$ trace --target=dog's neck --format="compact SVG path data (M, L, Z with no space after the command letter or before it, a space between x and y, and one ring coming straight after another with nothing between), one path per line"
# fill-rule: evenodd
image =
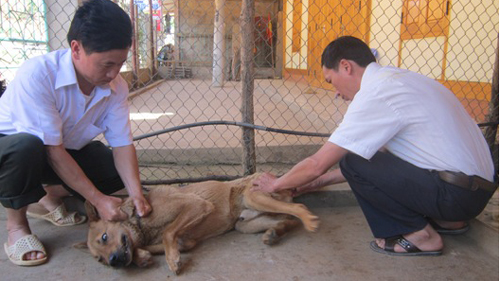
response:
M145 235L142 229L141 224L141 218L137 215L131 218L130 218L126 221L122 222L122 225L128 229L132 237L131 237L133 241L136 246L143 246L146 241L145 240Z

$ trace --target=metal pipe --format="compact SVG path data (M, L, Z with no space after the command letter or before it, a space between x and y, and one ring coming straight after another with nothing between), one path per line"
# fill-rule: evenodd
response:
M213 64L212 85L215 87L223 87L224 85L225 52L225 40L224 36L225 30L225 0L215 0L214 32L213 39Z

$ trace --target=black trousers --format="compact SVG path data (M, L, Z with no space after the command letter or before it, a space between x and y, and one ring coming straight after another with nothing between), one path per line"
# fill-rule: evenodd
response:
M341 172L347 180L361 207L373 234L377 238L385 238L417 231L423 229L428 222L427 218L449 221L462 221L471 219L477 216L485 207L493 193L479 189L475 191L468 190L445 182L440 179L437 172L419 168L389 153L378 152L372 159L367 160L357 155L350 153L343 158L340 163Z
M9 135L0 135L0 202L5 208L18 209L32 203L36 202L46 194L41 184L61 184L73 194L83 200L82 196L73 190L65 183L60 179L47 162L45 146L39 138L33 135L24 133ZM113 159L112 151L102 143L98 141L94 141L79 150L67 150L88 177L100 191L106 194L110 194L122 189L124 185L115 167Z

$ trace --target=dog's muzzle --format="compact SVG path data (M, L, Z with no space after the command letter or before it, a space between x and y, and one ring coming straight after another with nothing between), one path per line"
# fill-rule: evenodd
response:
M124 234L122 237L122 248L113 253L109 256L109 265L113 267L122 267L127 266L130 262L130 255L128 245L128 240L127 238Z
M128 253L119 251L121 252L119 253L114 253L110 255L109 260L109 265L113 267L123 267L127 265L128 263Z

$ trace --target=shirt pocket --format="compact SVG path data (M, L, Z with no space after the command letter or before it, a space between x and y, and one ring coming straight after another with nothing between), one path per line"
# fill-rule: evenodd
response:
M91 142L97 136L105 131L105 129L96 126L92 124L88 124L84 129L76 131L72 136L72 137L66 140L66 148L79 150L80 149Z

